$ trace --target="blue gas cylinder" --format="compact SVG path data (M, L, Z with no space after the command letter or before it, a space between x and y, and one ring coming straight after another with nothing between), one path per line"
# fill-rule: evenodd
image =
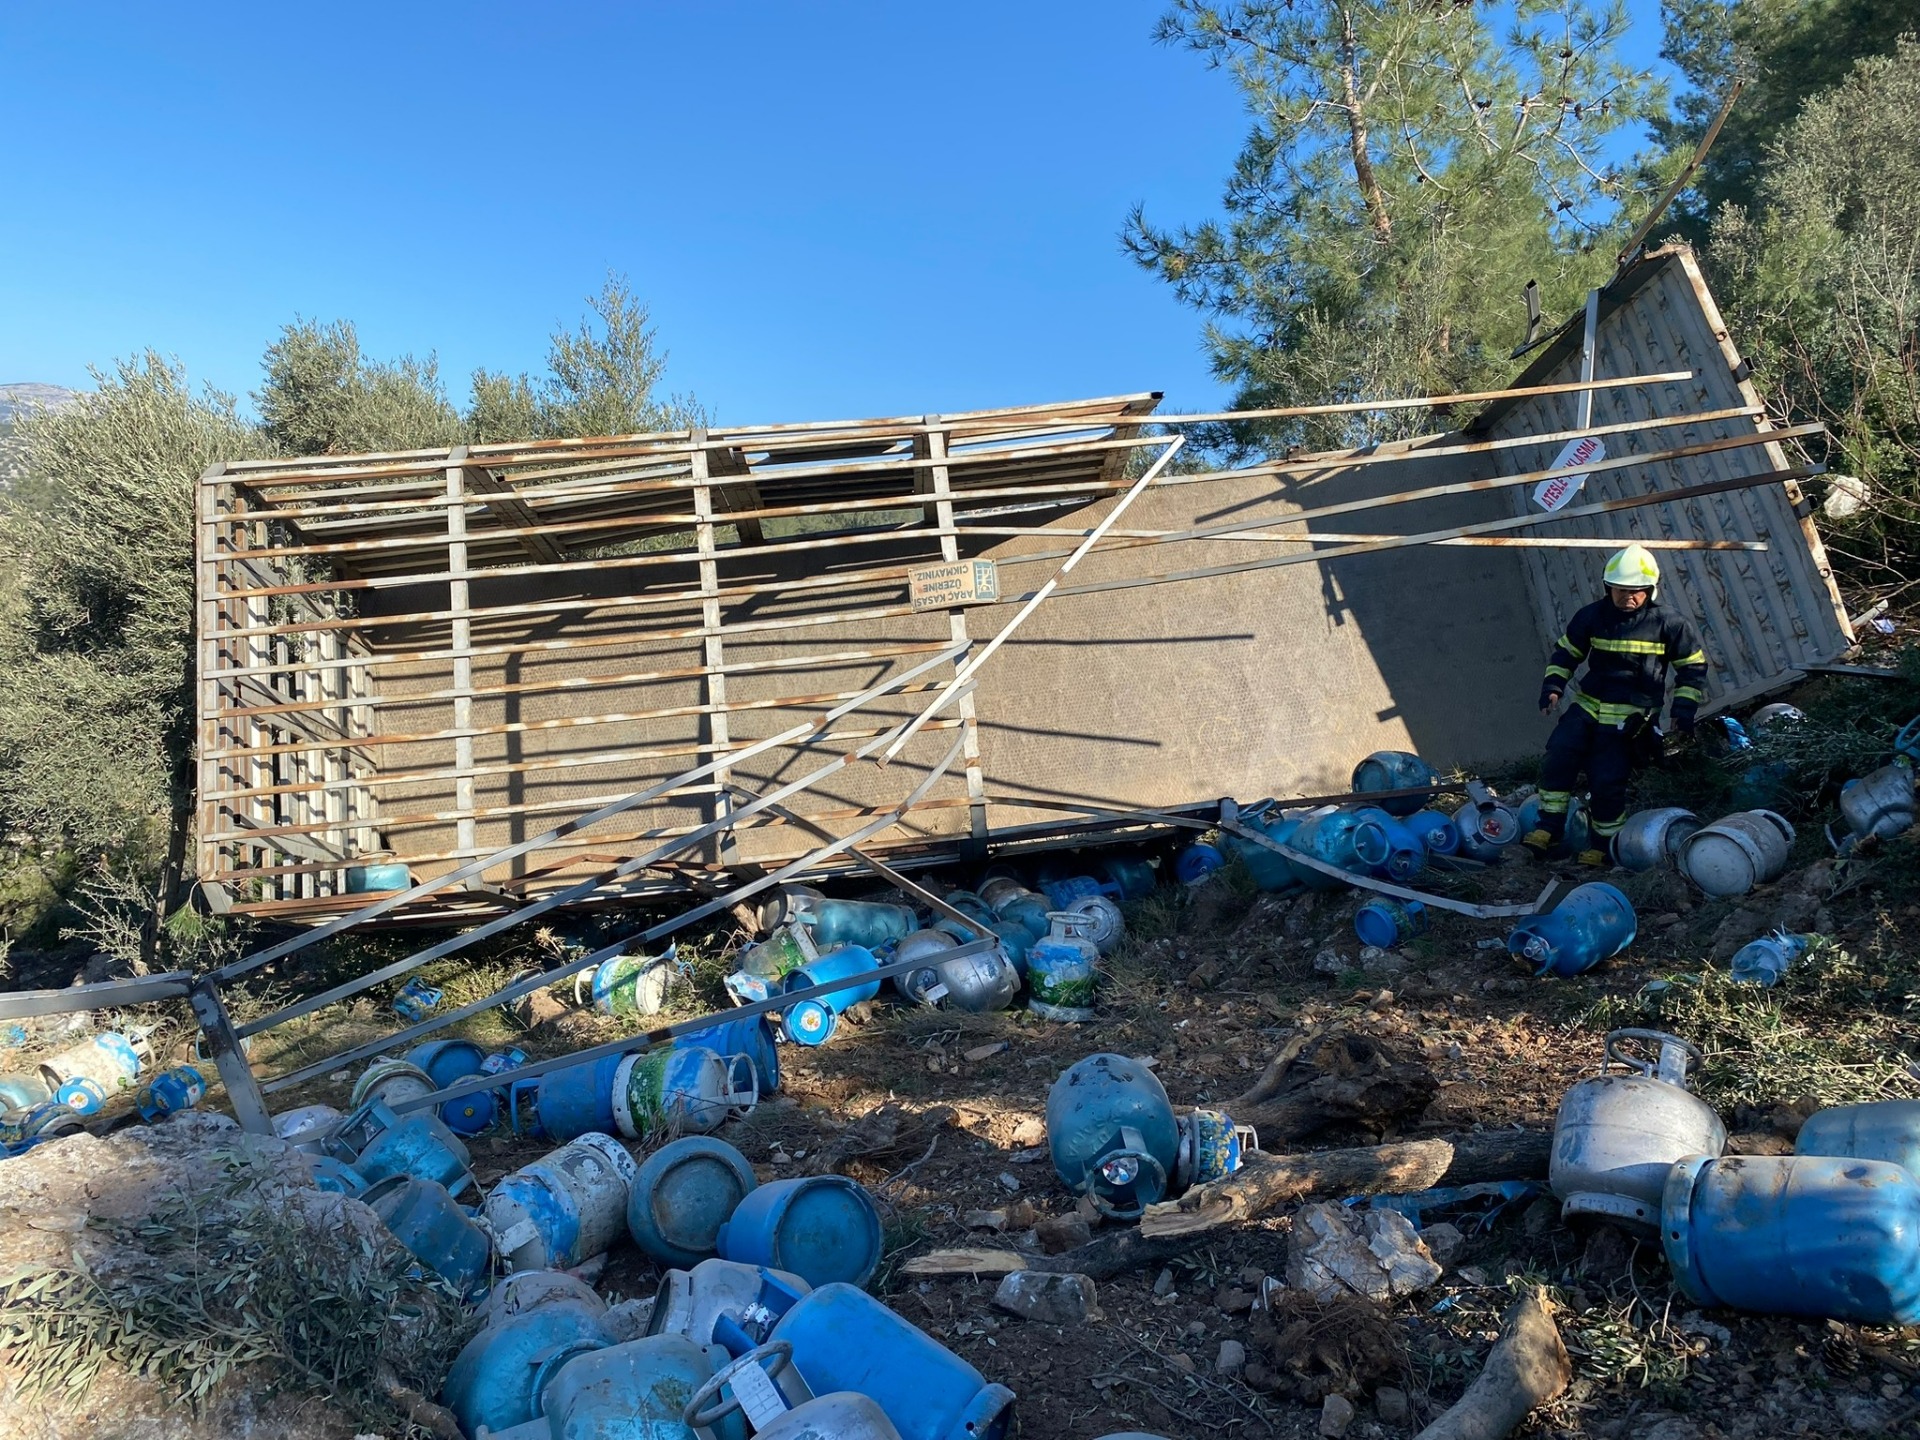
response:
M1094 1003L1098 982L1098 950L1089 937L1090 924L1085 916L1073 911L1056 911L1050 916L1051 928L1048 936L1035 942L1029 953L1029 1009L1044 1018L1065 1023L1089 1023L1097 1018Z
M1113 898L1125 900L1138 900L1152 894L1157 887L1157 878L1152 861L1134 855L1119 854L1103 856L1095 860L1092 868L1118 890Z
M1225 867L1228 858L1220 845L1203 840L1188 843L1177 852L1174 865L1176 879L1183 885L1195 884Z
M1451 817L1439 811L1424 808L1405 820L1406 827L1419 841L1430 855L1451 855L1457 853L1460 845L1460 835Z
M426 1073L438 1089L456 1082L482 1073L488 1057L482 1046L464 1039L448 1039L424 1043L407 1052L405 1059ZM444 1123L457 1134L473 1135L490 1128L497 1116L498 1104L493 1092L483 1090L443 1102L437 1112Z
M1920 1178L1920 1100L1901 1099L1825 1108L1810 1116L1799 1131L1795 1147L1796 1154L1877 1160L1898 1165Z
M1698 1304L1890 1326L1920 1323L1920 1185L1906 1169L1879 1160L1798 1156L1691 1157L1675 1164L1666 1181L1662 1211L1662 1244L1680 1287Z
M1592 838L1585 800L1578 794L1570 798L1565 820L1564 843L1567 849L1576 853L1589 848ZM1524 835L1542 827L1542 807L1540 797L1536 794L1523 801L1518 814L1521 831Z
M1469 800L1453 813L1453 821L1458 843L1458 854L1485 863L1493 863L1499 860L1505 847L1518 841L1525 832L1517 814L1504 804L1493 802L1484 808Z
M1506 946L1510 954L1525 961L1540 976L1551 974L1562 977L1578 975L1627 948L1636 936L1637 920L1631 902L1618 888L1604 882L1588 882L1573 889L1551 913L1524 918L1511 933Z
M413 883L408 866L403 863L391 862L348 867L346 873L345 894L366 894L407 890Z
M839 1016L853 1005L877 996L880 982L876 980L848 986L808 1000L796 1002L782 1013L787 1036L798 1044L819 1047L833 1036ZM844 945L821 956L787 976L786 989L796 991L880 969L879 962L870 950L858 945Z
M371 1185L394 1175L411 1175L441 1183L456 1197L473 1181L467 1148L436 1116L417 1112L401 1117L379 1100L369 1100L348 1115L325 1143L328 1154L349 1164Z
M1302 883L1296 870L1284 856L1240 834L1223 829L1220 839L1221 847L1240 858L1257 887L1265 892L1276 893L1296 889ZM1284 816L1275 809L1257 814L1242 813L1239 824L1282 845L1292 845L1305 816Z
M1357 794L1432 786L1438 782L1438 774L1417 755L1408 752L1380 751L1369 755L1356 766L1351 776L1351 789ZM1402 817L1414 814L1423 804L1423 797L1400 797L1379 802L1380 807L1392 815Z
M911 907L888 903L844 900L801 895L793 911L793 918L807 926L815 943L822 951L848 945L875 950L919 928L918 921Z
M205 1078L192 1066L181 1065L169 1069L156 1076L136 1093L135 1106L143 1120L151 1124L168 1115L195 1107L205 1096L207 1088Z
M747 1056L761 1097L775 1093L779 1088L780 1074L776 1040L771 1022L764 1014L730 1021L707 1030L676 1038L673 1043L675 1048L703 1047L726 1057ZM744 1077L735 1076L734 1089L745 1089Z
M80 1076L65 1081L53 1091L52 1100L83 1116L89 1116L100 1113L104 1109L108 1094L99 1082L90 1077Z
M987 1383L980 1372L877 1300L850 1284L823 1285L794 1302L773 1326L767 1339L793 1346L792 1362L816 1394L847 1391L866 1395L876 1402L904 1440L1002 1440L1010 1425L1014 1394L1003 1386Z
M637 1167L624 1146L612 1136L587 1133L501 1179L486 1198L482 1213L497 1239L497 1251L511 1270L568 1268L605 1253L625 1229L628 1204Z
M996 919L1004 923L1016 924L1024 928L1032 940L1042 938L1047 934L1050 906L1045 896L1008 877L997 877L983 883L979 893L991 908Z
M1083 874L1044 875L1037 883L1040 891L1054 910L1067 910L1075 901L1097 896L1115 899L1123 898L1123 887L1110 880L1104 880Z
M36 1072L29 1074L16 1074L0 1076L0 1110L22 1109L52 1100L52 1090L43 1074Z
M601 1349L573 1353L541 1382L538 1401L543 1423L499 1440L710 1440L746 1440L746 1422L737 1407L696 1430L683 1417L691 1397L730 1362L727 1350L717 1345L703 1347L683 1336L660 1333Z
M1363 807L1355 812L1360 819L1353 832L1353 852L1378 876L1403 883L1416 877L1426 866L1426 848L1407 825L1378 807Z
M458 1354L443 1385L442 1402L451 1410L466 1436L477 1436L482 1427L498 1432L535 1418L541 1390L564 1363L580 1354L607 1347L612 1340L602 1327L603 1304L562 1297L489 1324L475 1335Z
M774 1181L747 1192L716 1234L716 1253L725 1260L792 1272L814 1286L840 1281L864 1287L882 1259L882 1226L876 1206L864 1188L845 1177L831 1174Z
M370 1206L395 1239L427 1269L447 1281L463 1299L471 1299L485 1289L493 1250L487 1234L451 1199L442 1185L410 1176L392 1176L367 1189L360 1198Z
M370 1187L358 1171L332 1156L319 1153L308 1153L304 1157L312 1176L315 1187L322 1192L346 1195L357 1198L364 1195Z
M1103 1211L1119 1216L1135 1216L1168 1194L1180 1149L1180 1132L1163 1085L1151 1071L1138 1062L1116 1054L1099 1053L1083 1058L1060 1075L1049 1090L1045 1120L1051 1159L1059 1176L1073 1194L1088 1194Z
M416 1023L424 1019L444 1001L444 989L427 985L423 980L416 978L407 982L393 1000L393 1009L405 1019Z
M1814 937L1780 931L1749 943L1736 952L1730 961L1730 976L1735 982L1772 986L1791 965L1807 951Z
M1364 821L1355 811L1332 810L1313 814L1302 821L1290 842L1294 848L1319 861L1351 874L1366 874L1371 869L1355 850L1355 833ZM1296 864L1291 866L1298 881L1312 890L1333 891L1349 888L1346 881L1305 865Z
M614 1080L624 1057L616 1054L549 1072L531 1082L535 1089L535 1122L539 1132L551 1140L566 1141L588 1133L609 1133L616 1129L614 1110Z
M84 1131L85 1127L79 1114L66 1104L51 1100L44 1100L26 1107L10 1109L0 1116L0 1146L10 1155L20 1154L40 1143Z
M1354 923L1355 932L1362 944L1385 949L1395 948L1425 932L1429 924L1428 908L1420 902L1403 902L1386 898L1377 898L1362 905L1356 913Z
M629 1232L642 1250L663 1266L688 1268L715 1254L719 1228L729 1220L742 1199L758 1185L752 1166L734 1146L709 1136L687 1136L664 1145L642 1162L630 1186L626 1215Z

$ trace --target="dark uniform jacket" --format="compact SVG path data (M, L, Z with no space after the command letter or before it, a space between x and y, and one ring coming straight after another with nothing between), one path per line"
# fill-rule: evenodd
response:
M1541 703L1570 686L1575 668L1584 660L1587 667L1573 693L1573 700L1599 723L1617 727L1636 716L1657 717L1664 703L1669 666L1677 677L1672 706L1674 723L1690 730L1696 708L1703 698L1707 659L1688 621L1652 600L1635 612L1622 611L1606 598L1578 610L1557 643L1546 667Z

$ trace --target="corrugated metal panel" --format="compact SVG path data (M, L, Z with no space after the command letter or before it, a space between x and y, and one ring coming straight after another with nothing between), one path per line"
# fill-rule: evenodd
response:
M1851 643L1851 633L1824 553L1797 485L1790 482L1728 492L1681 504L1646 507L1571 523L1582 533L1628 541L1651 538L1766 541L1768 552L1662 551L1663 599L1695 622L1710 661L1707 708L1723 708L1778 688L1810 665L1829 662ZM1689 250L1677 247L1648 255L1603 292L1596 347L1596 375L1605 378L1697 368L1691 381L1595 392L1592 424L1672 417L1760 404L1751 384L1735 378L1739 357ZM1785 469L1792 463L1779 446L1768 444L1592 475L1576 504ZM1550 645L1574 611L1600 594L1605 551L1532 549L1524 555L1544 645ZM1569 430L1577 423L1576 400L1570 395L1527 398L1489 409L1474 429L1500 438ZM1755 433L1766 425L1758 415L1608 438L1609 458L1661 451L1706 440ZM1578 380L1582 327L1577 321L1514 384L1532 386ZM1556 445L1500 452L1504 474L1540 469L1552 463ZM1531 508L1530 486L1511 492L1516 514Z

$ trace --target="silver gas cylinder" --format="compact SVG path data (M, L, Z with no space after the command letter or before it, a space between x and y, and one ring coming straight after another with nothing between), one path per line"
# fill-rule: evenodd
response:
M1698 1048L1675 1036L1651 1030L1621 1029L1606 1036L1606 1067L1600 1076L1575 1084L1564 1097L1556 1120L1549 1176L1550 1189L1563 1201L1562 1218L1602 1220L1651 1237L1659 1232L1663 1190L1672 1164L1689 1155L1720 1156L1727 1142L1726 1128L1714 1110L1685 1087L1688 1067L1703 1062ZM1658 1060L1647 1060L1622 1051L1622 1043L1631 1039L1658 1047Z
M936 966L939 982L935 989L944 989L944 1003L973 1014L1006 1009L1020 989L1020 974L1001 946L990 950L938 961Z
M1902 833L1915 824L1916 790L1912 766L1902 758L1863 777L1848 781L1842 788L1839 799L1840 809L1855 839L1886 838Z
M946 951L957 948L959 942L943 932L922 928L897 941L889 963L924 961L923 967L893 977L891 982L896 991L914 1003L930 1006L937 1006L945 994L936 992L941 983L937 962Z

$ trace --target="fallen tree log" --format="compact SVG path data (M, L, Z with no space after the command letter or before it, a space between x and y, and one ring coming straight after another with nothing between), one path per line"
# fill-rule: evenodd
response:
M1511 1308L1480 1376L1475 1379L1460 1400L1419 1433L1414 1440L1503 1440L1538 1406L1557 1396L1571 1381L1571 1365L1543 1288L1536 1287Z
M1209 1231L1252 1218L1285 1202L1323 1195L1412 1193L1439 1185L1463 1185L1492 1180L1535 1178L1546 1174L1552 1138L1545 1131L1499 1131L1465 1136L1287 1156L1253 1153L1235 1174L1192 1190L1178 1200L1150 1207L1140 1225L1106 1230L1087 1243L1053 1256L1034 1256L1006 1248L987 1247L937 1251L906 1261L901 1270L910 1275L1003 1275L1022 1269L1085 1274L1098 1281L1169 1260L1195 1247Z
M1440 1185L1455 1186L1495 1180L1539 1178L1547 1173L1552 1135L1538 1131L1500 1131L1471 1134L1454 1140L1433 1139L1293 1155L1249 1154L1235 1173L1194 1188L1177 1199L1148 1207L1139 1231L1147 1237L1186 1235L1249 1219L1288 1201L1324 1195L1413 1193Z

